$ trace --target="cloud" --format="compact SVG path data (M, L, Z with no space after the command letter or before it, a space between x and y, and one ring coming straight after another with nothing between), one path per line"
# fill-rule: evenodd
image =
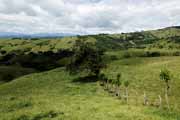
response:
M175 25L180 25L179 21L180 17L180 0L37 0L0 0L0 32L19 32L28 33L51 32L57 32L82 33L89 34L100 33L109 32L107 33L125 32L141 30L153 29Z

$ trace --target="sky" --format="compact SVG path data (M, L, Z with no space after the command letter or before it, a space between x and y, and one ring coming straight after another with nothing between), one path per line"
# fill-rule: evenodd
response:
M137 31L161 28L171 26L176 26L180 25L180 0L0 0L0 32L8 32L31 33L62 33L85 34L110 33L116 33Z

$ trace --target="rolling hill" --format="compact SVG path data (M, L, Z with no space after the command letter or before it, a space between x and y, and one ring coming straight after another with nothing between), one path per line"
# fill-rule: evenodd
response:
M125 50L130 48L145 49L145 48L152 49L178 49L180 48L179 44L180 40L180 28L177 26L173 26L175 27L170 27L162 29L156 30L137 32L130 33L112 34L104 34L94 35L76 36L61 38L57 38L51 39L46 38L42 39L43 38L38 38L30 40L24 39L26 40L22 40L14 39L13 41L10 39L1 39L0 42L0 50L4 50L9 52L19 50L23 51L22 50L31 52L42 51L56 51L59 49L66 49L70 48L75 40L82 39L92 42L96 42L98 46L99 47L108 50Z
M0 96L1 94L0 103L1 106L0 111L0 119L3 120L59 120L100 120L98 119L108 120L176 120L180 119L179 113L180 97L178 92L180 87L178 70L180 70L179 57L162 57L158 58L135 58L124 60L118 60L114 61L109 64L107 69L104 70L104 73L109 76L107 77L114 78L117 72L121 72L123 76L122 77L123 80L130 80L129 95L129 102L127 106L126 102L122 99L118 99L112 94L110 94L101 87L98 82L90 83L72 82L80 75L71 76L62 68L57 69L45 72L28 75L17 79L9 83L4 84L0 86ZM163 92L163 88L164 84L159 78L158 73L160 69L163 65L167 65L173 74L174 78L171 83L171 94L170 96L171 112L165 109L151 106L143 106L143 92L146 91L149 101L152 102L156 101L158 99L158 95L162 95L164 101ZM121 90L123 95L125 90L122 86ZM163 107L166 107L166 105L163 100ZM137 96L133 93L137 91Z
M4 74L6 78L6 73L11 73L11 75L18 75L12 81L6 82L0 82L0 120L180 120L180 97L179 93L180 87L180 78L179 74L180 68L180 43L180 28L176 26L156 30L129 33L113 34L105 34L67 37L49 39L51 38L21 39L0 39L0 63L1 73L0 78L4 80ZM129 92L129 100L126 104L125 97L125 88L123 84L120 90L123 97L121 99L117 97L112 93L108 91L101 85L99 81L92 80L88 81L83 81L81 80L86 80L87 73L81 72L75 75L71 75L66 71L65 66L70 60L69 58L72 54L72 47L76 40L82 40L80 39L96 44L98 48L102 49L106 51L103 60L107 62L107 67L101 71L110 79L116 79L116 75L121 72L122 76L122 81L130 81ZM170 82L170 92L169 96L170 110L167 109L164 94L165 83L159 79L160 70L165 67L168 68L173 76ZM159 107L155 105L159 99L160 95L162 98L162 106ZM145 92L149 103L146 107L143 103ZM24 70L27 74L22 74ZM77 81L79 78L81 81Z

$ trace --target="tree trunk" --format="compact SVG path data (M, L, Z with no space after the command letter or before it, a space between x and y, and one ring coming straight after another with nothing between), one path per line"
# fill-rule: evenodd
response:
M148 104L148 100L145 92L144 93L144 105L147 105Z

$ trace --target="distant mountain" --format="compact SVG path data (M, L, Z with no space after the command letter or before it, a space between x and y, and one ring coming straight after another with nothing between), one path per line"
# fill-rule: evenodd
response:
M0 32L0 38L49 38L64 37L71 36L75 36L75 34L69 33L44 33L30 34L17 33L13 32Z
M170 27L167 28L171 28L180 29L180 26L174 26Z
M17 33L13 32L15 33L11 32L0 32L0 38L7 38L20 37L25 37L26 35L21 33Z

